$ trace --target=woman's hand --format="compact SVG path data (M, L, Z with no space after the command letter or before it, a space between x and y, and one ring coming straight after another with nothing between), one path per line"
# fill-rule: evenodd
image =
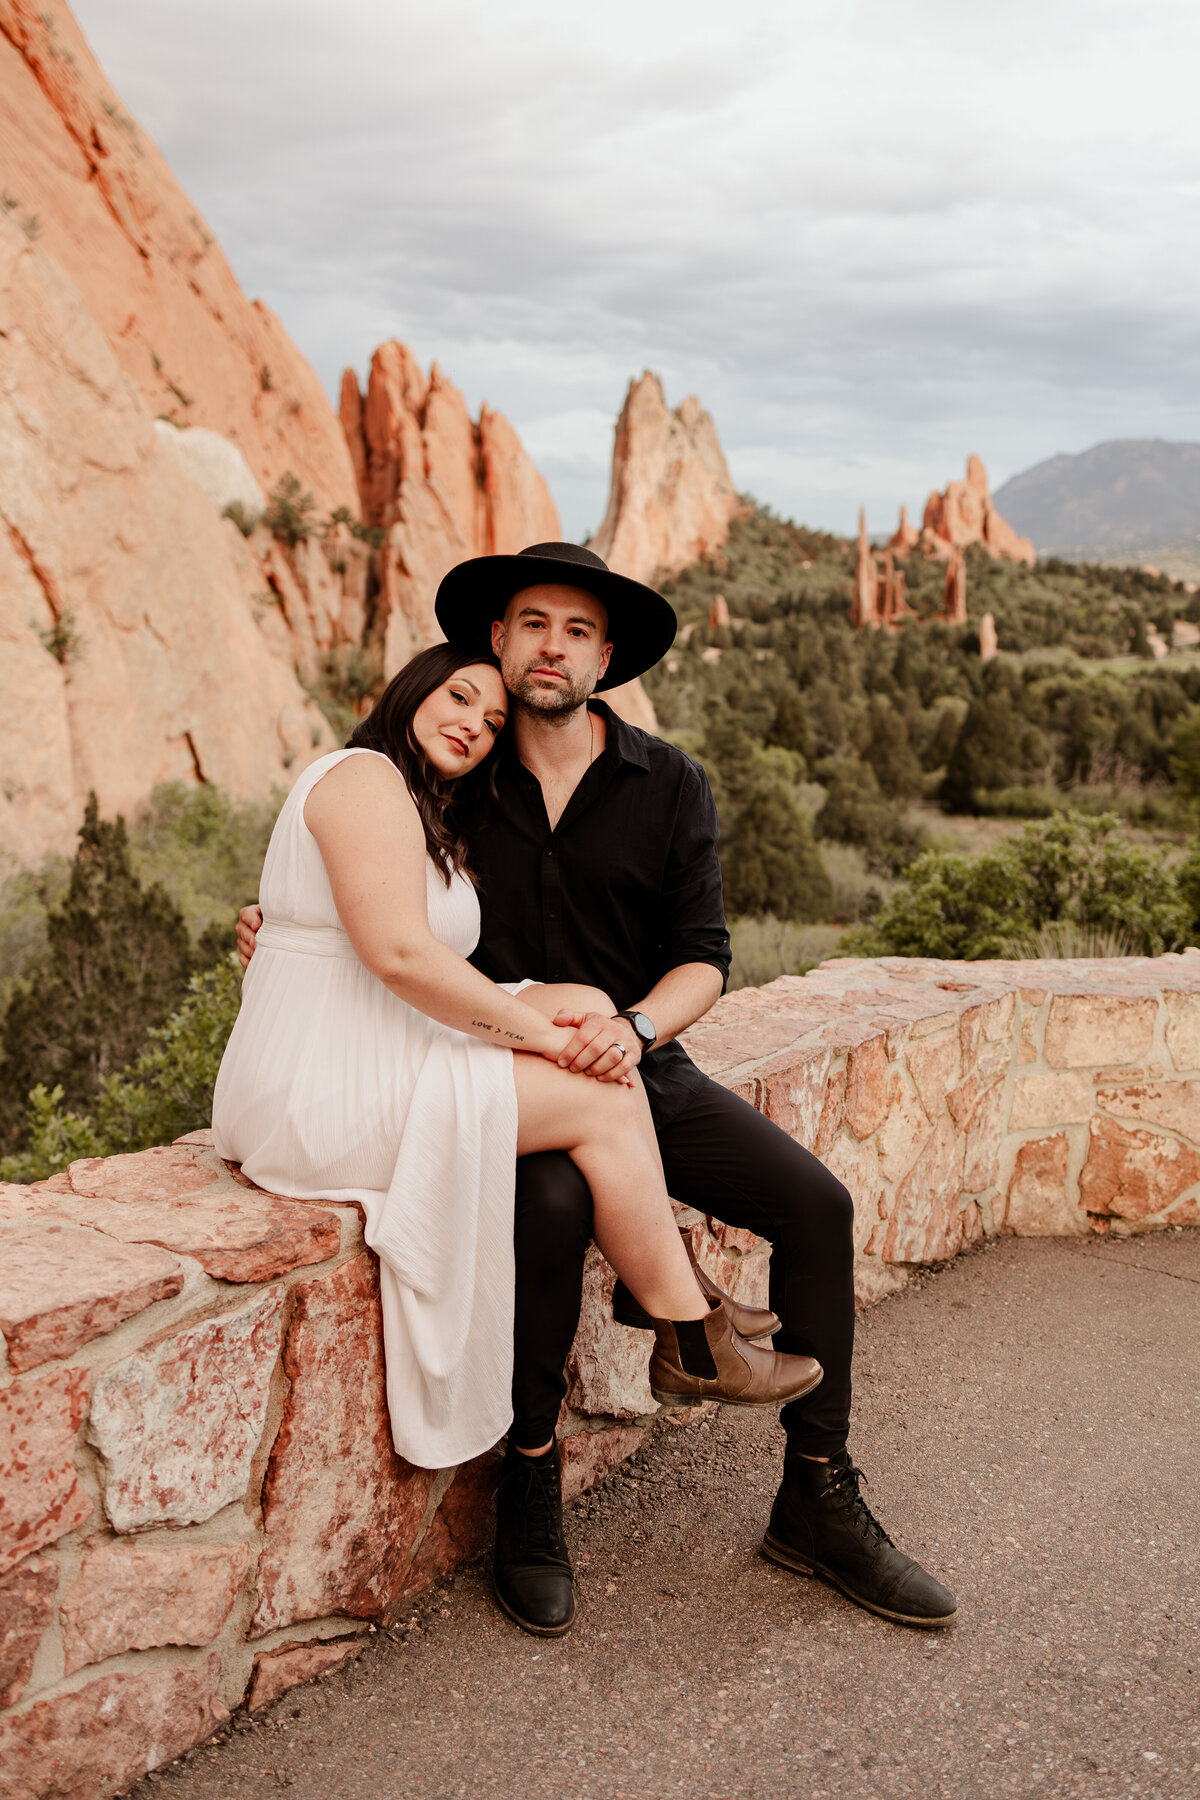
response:
M578 1013L563 1010L554 1017L555 1027L573 1027L569 1040L559 1057L560 1066L607 1081L633 1086L632 1072L642 1058L642 1045L628 1020L594 1012Z

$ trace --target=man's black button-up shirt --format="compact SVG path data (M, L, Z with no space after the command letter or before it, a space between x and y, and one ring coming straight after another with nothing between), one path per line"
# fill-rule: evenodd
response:
M620 1009L635 1006L670 969L689 963L708 962L727 979L731 962L717 855L718 821L711 790L701 769L681 751L619 719L602 701L590 702L607 726L605 749L586 772L552 831L539 782L506 744L495 769L496 799L480 803L467 828L471 866L479 882L483 929L472 963L494 981L580 982L604 989ZM672 1043L656 1048L639 1065L657 1117L668 1117L702 1079L680 1045Z

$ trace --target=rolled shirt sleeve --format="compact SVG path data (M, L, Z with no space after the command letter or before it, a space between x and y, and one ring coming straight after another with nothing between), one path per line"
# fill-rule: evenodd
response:
M690 963L708 963L720 972L724 991L731 967L731 948L724 910L721 872L717 851L719 824L716 806L706 775L696 764L686 759L662 882L658 936L658 978L672 969Z

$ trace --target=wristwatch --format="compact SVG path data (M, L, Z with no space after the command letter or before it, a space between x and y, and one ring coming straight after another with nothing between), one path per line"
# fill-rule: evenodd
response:
M636 1010L622 1010L614 1014L614 1018L622 1018L629 1022L643 1049L646 1053L652 1049L657 1039L657 1030L652 1020L645 1014Z

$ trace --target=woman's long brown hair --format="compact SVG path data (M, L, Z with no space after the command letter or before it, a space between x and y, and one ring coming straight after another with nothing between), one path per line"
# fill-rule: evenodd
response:
M441 643L417 654L391 680L370 714L352 732L345 747L364 748L386 754L405 777L423 825L427 851L448 887L453 873L469 874L466 841L456 820L466 796L463 788L475 789L483 764L469 776L448 781L428 762L412 731L414 715L427 696L462 669L479 664L499 669L499 662L489 653L472 653Z

